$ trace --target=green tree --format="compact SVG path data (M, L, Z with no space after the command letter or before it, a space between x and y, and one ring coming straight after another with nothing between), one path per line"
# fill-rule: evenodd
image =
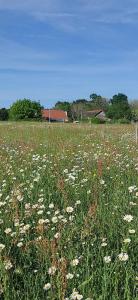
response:
M61 102L63 101L58 101L55 105L55 107L54 108L65 111L68 111L70 108L70 103L67 101L65 101Z
M15 103L14 102L10 108L10 118L15 120L32 119L40 119L41 117L41 113L42 107L40 103L35 101L31 101L30 99L25 99L21 100L17 100Z
M134 100L132 101L131 101L130 105L132 112L133 117L132 117L134 121L138 121L138 100Z
M108 103L107 99L101 96L102 95L98 95L94 93L90 95L91 105L92 103L92 109L103 109L101 110L107 111L108 107Z
M71 103L67 101L63 101L62 103L62 101L58 101L55 105L55 107L53 108L60 110L66 111L68 116L69 120L72 120L71 105Z
M3 121L8 120L9 116L8 109L4 108L1 108L0 111L0 120Z
M116 120L123 119L131 120L132 118L132 114L130 106L128 102L128 100L127 96L121 93L118 94L113 96L113 97L110 101L110 105L107 112L107 117L111 118Z
M95 93L93 93L90 95L90 99L93 101L94 101L98 98L97 97L101 97L99 94L99 96Z

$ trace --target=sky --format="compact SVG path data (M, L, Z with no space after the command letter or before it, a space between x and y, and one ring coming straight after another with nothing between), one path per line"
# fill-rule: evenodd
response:
M89 95L93 92L109 98L119 92L127 94L130 100L138 98L138 0L23 0L0 0L0 107L9 107L12 103L18 99L29 98L33 100L39 100L44 107L52 107L58 101L64 100L69 101L82 98L89 98Z

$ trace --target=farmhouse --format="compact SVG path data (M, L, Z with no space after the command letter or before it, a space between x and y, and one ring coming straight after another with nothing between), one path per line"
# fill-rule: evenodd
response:
M95 117L99 119L104 120L106 119L106 116L104 111L100 109L96 109L98 110L86 111L83 113L84 118L85 117L91 118Z
M62 110L50 109L43 109L42 112L42 116L43 120L49 121L52 122L68 122L68 119L67 112Z

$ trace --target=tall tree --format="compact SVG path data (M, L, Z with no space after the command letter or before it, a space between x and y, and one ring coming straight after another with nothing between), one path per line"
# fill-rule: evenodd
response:
M95 93L93 93L90 95L90 99L93 101L94 101L98 98L97 97L101 97L99 94L99 96Z
M70 108L70 103L67 101L65 101L61 102L63 101L59 101L55 104L54 108L55 108L59 110L68 111Z
M90 95L90 98L93 110L94 109L104 109L102 110L107 111L108 107L108 103L107 99L101 96L102 95L96 95L98 94L94 93Z
M132 114L130 106L128 102L128 100L127 96L121 93L118 94L113 96L113 97L110 101L110 105L107 112L107 117L118 120L123 118L130 120L132 119Z

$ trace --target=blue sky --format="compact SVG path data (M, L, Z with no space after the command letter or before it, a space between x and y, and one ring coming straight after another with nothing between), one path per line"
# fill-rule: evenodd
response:
M126 93L130 99L138 99L138 41L137 37L138 33L138 0L34 0L0 0L0 107L4 106L9 107L11 103L17 99L26 97L36 100L40 100L45 107L51 107L58 100L72 100L80 98L88 98L91 92L95 92L104 96L109 97L118 92Z

